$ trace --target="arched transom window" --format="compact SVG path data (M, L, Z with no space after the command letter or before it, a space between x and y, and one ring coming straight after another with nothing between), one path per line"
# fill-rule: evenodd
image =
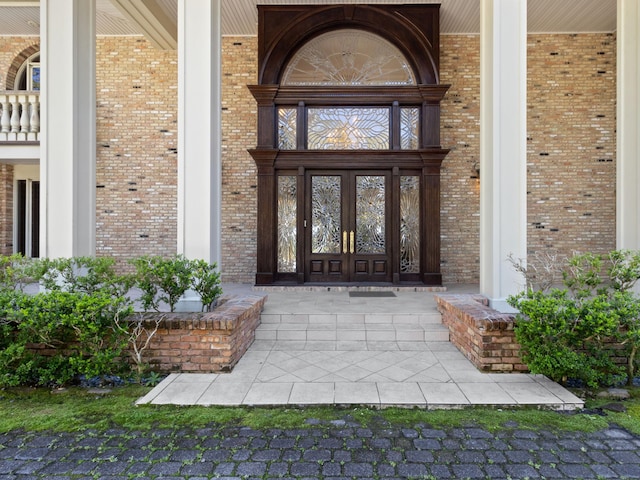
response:
M281 85L311 86L316 85L320 86L397 85L415 85L416 81L412 71L405 58L395 46L379 36L362 30L352 29L343 29L323 34L311 40L296 53L289 63L282 77Z

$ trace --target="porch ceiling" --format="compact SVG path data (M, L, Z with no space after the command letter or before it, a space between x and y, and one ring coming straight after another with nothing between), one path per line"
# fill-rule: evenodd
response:
M365 3L369 4L441 3L441 31L445 34L462 33L473 34L479 32L480 0L288 0L220 0L222 4L222 35L257 35L257 16L256 5L303 4ZM611 32L616 30L616 0L528 0L528 28L531 33ZM39 0L0 0L0 35L39 35ZM143 33L139 26L132 23L108 0L97 0L97 34L102 35L130 35ZM177 0L152 0L171 18L176 19Z

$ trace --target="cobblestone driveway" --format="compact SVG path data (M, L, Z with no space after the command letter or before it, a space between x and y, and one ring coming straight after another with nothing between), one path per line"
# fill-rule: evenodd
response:
M85 431L69 434L11 432L0 436L0 480L17 479L197 479L220 478L248 479L259 478L283 478L368 479L372 478L469 479L567 479L640 478L640 438L616 427L594 433L534 431L508 426L495 434L481 428L436 429L421 425L405 428L392 427L385 423L367 429L354 422L340 420L326 424L309 420L311 428L286 430L274 429L256 430L238 427L213 427L195 430L159 430L144 432L115 429L104 432Z

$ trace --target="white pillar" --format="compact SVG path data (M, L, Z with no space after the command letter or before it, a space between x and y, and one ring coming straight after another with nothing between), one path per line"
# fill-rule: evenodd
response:
M509 264L507 257L511 254L526 261L527 248L526 239L527 213L526 180L526 111L527 25L526 20L527 0L481 0L481 92L480 197L480 292L489 298L492 308L503 312L512 311L505 299L510 295L522 290L524 281Z
M221 55L220 0L179 0L178 5L178 252L191 259L202 259L220 264L221 238Z
M41 66L42 70L41 93L41 225L40 239L42 256L51 257L91 256L95 254L95 212L96 208L95 191L96 134L95 57L95 0L40 0L41 27Z
M618 0L617 9L617 167L617 249L640 249L640 96L640 7L637 0Z

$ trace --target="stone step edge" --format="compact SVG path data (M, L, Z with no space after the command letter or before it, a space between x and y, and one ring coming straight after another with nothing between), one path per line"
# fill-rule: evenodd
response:
M378 314L374 313L352 314L297 314L275 313L263 312L261 316L262 323L305 324L329 324L333 323L342 324L439 324L443 321L440 312L413 314Z
M374 324L305 324L283 323L262 323L258 326L258 330L281 331L344 331L342 332L355 331L384 332L411 331L429 331L448 330L448 327L442 324L392 324L388 325Z

